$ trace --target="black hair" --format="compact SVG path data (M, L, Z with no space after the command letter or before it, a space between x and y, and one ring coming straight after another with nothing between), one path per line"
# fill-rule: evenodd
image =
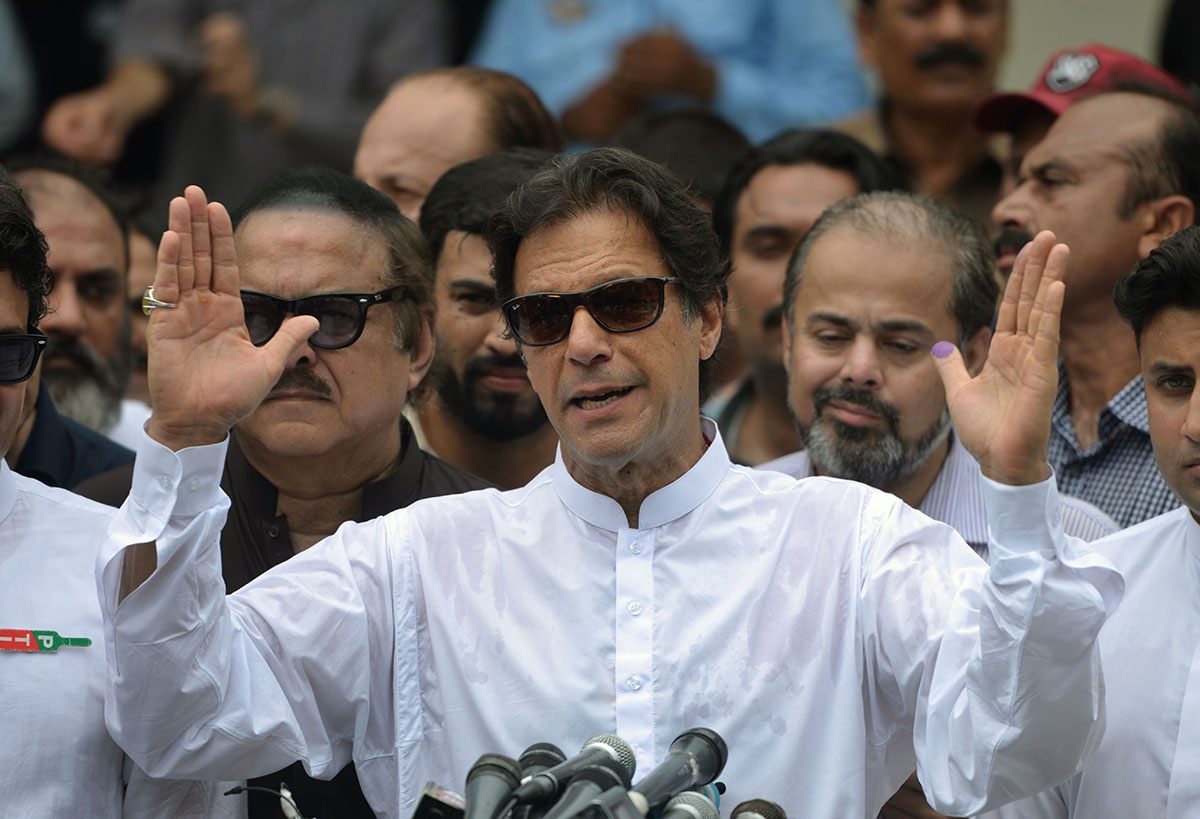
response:
M751 144L737 128L713 112L699 108L680 108L661 111L648 111L631 120L617 132L612 143L614 147L621 147L664 165L686 181L699 194L715 202L730 171Z
M623 149L603 148L580 154L555 156L531 179L510 196L504 206L491 218L484 235L493 255L493 273L500 302L514 297L514 264L522 240L540 230L586 214L611 210L634 216L656 240L669 273L681 280L684 314L690 321L715 300L725 301L729 264L721 253L707 213L697 206L682 180L662 166ZM700 362L701 400L706 395L712 358Z
M47 311L46 298L53 287L53 278L47 263L47 245L43 234L35 225L32 213L17 187L0 171L0 269L8 271L18 289L26 293L28 300L27 327L32 331Z
M713 220L722 250L727 256L731 255L737 205L739 200L755 175L768 166L786 166L813 164L848 173L855 181L860 193L882 190L898 190L906 188L906 184L895 168L883 160L857 139L844 133L826 129L795 129L786 131L744 154L731 171L715 202Z
M822 214L789 261L784 288L784 308L789 327L794 327L794 305L803 270L813 247L824 235L844 225L864 235L888 241L910 243L916 240L924 251L934 242L944 249L951 267L952 281L949 308L958 326L959 346L963 346L981 329L991 324L999 295L999 286L995 277L992 245L980 225L974 220L940 205L924 195L894 191L877 191L856 196L836 204ZM886 271L879 271L880 276L887 275Z
M433 304L432 269L428 247L416 225L401 214L393 201L365 183L341 172L319 167L305 167L280 171L259 185L234 211L233 220L236 229L255 212L290 209L310 209L339 213L379 235L387 244L389 256L389 269L383 272L383 281L388 287L405 286L408 298L395 303L397 347L410 351L419 338L423 309Z
M437 180L422 205L420 227L430 249L435 268L440 255L445 237L450 231L461 231L472 234L482 234L489 218L519 186L530 179L552 155L546 151L524 148L517 148L465 162L450 169Z
M1200 227L1190 226L1179 231L1167 239L1147 256L1136 263L1130 272L1118 279L1114 291L1114 302L1121 317L1132 325L1139 347L1143 328L1159 313L1169 308L1200 310Z

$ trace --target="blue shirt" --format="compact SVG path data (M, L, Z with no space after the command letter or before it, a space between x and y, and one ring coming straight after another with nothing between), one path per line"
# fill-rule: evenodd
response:
M134 453L97 432L59 414L54 406L44 382L39 388L34 425L13 471L52 486L70 489L89 477L134 462Z
M665 27L674 30L715 67L718 76L712 108L758 143L789 127L825 123L860 110L869 102L842 2L831 0L657 0L494 0L471 62L515 74L534 88L548 108L560 115L613 72L620 47L634 37Z

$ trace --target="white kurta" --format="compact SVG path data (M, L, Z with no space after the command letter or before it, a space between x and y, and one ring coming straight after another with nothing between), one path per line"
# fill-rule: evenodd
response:
M0 458L0 770L0 817L198 817L235 815L243 806L240 799L221 797L215 784L152 781L131 765L106 730L103 715L106 668L102 621L93 578L97 551L115 510L11 472ZM63 638L90 638L91 645L63 645L55 651L24 651L32 631L54 632ZM46 635L47 647L54 648L54 637Z
M524 488L432 498L364 524L346 523L335 535L258 578L226 601L221 580L218 537L227 504L218 488L224 445L170 452L146 437L140 449L132 494L118 516L97 567L110 643L109 727L123 747L153 774L230 778L266 773L301 757L315 775L331 775L353 758L365 794L381 816L406 817L427 778L457 788L481 752L516 754L532 742L549 740L571 750L596 732L616 732L633 744L643 771L662 757L677 733L700 724L716 729L730 744L726 799L771 798L799 818L872 816L915 767L940 810L959 815L1039 790L1074 773L1093 750L1103 727L1102 686L1094 636L1121 594L1122 579L1106 562L1056 533L1059 506L1052 481L1024 488L988 486L994 510L991 572L956 534L885 494L851 482L817 478L802 481L731 465L714 426L706 422L713 443L691 471L645 499L634 530L615 501L576 484L559 459ZM128 543L157 542L159 569L118 607L120 552Z
M1006 807L988 816L1000 819L1040 819L1044 817L1134 817L1138 819L1192 819L1200 815L1200 527L1187 508L1177 509L1092 544L1118 567L1128 583L1123 602L1099 634L1105 673L1108 727L1097 755L1082 773L1050 791Z

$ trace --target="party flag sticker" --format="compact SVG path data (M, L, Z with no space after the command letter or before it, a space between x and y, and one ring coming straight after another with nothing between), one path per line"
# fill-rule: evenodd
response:
M83 637L63 637L55 631L43 630L11 629L0 629L0 651L14 651L48 653L57 652L60 647L86 647L91 646L93 640Z

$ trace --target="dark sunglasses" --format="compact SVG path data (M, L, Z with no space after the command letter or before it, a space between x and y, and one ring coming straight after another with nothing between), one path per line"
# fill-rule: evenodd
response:
M0 336L0 384L14 384L26 381L31 377L41 354L47 342L47 337L40 334L9 334Z
M319 320L319 328L308 340L310 345L323 349L339 349L351 345L360 337L365 325L368 309L375 305L404 299L408 295L405 287L397 286L374 293L325 294L290 300L251 291L241 291L245 322L251 342L257 347L266 344L278 330L287 314L313 316Z
M682 283L680 279L673 277L631 277L611 281L581 292L569 293L536 293L514 298L504 303L501 309L510 331L523 344L529 346L545 346L557 343L565 339L570 331L575 311L580 306L584 306L594 321L607 331L617 333L633 332L652 326L663 313L665 285Z

